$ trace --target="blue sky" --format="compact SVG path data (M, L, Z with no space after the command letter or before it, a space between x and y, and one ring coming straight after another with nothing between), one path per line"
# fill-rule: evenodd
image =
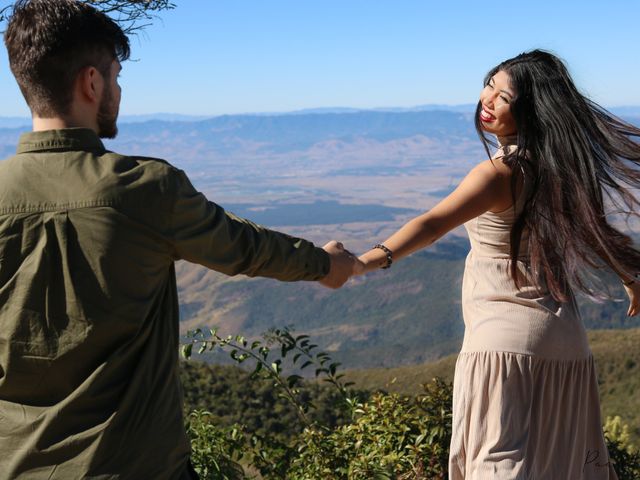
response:
M390 0L177 0L177 9L165 12L143 35L132 39L134 61L127 62L122 73L123 100L121 114L174 113L212 115L229 113L283 111L317 107L357 107L412 106L430 103L457 104L476 103L483 75L493 65L526 49L547 48L565 58L578 85L594 100L606 106L640 105L640 35L638 25L640 2L624 0L541 0L529 2ZM8 68L5 49L0 53L0 116L24 116L29 114Z

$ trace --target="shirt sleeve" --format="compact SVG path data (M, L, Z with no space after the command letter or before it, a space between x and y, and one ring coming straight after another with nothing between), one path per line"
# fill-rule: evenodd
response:
M206 199L204 195L195 189L183 171L175 169L172 181L174 187L175 196L171 213L169 239L173 246L175 258L197 263L228 275L244 274L250 276L260 276L273 278L284 281L319 280L329 273L330 259L326 252L309 241L268 229L227 212L220 206Z

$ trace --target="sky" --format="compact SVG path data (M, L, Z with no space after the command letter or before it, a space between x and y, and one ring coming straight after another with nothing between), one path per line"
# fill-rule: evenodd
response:
M535 48L549 49L564 59L582 91L602 106L640 106L640 27L640 2L633 0L542 0L517 2L466 0L174 0L178 8L160 13L154 24L132 40L132 61L124 63L120 83L123 89L121 114L130 115L165 112L192 115L214 115L254 112L279 112L322 107L407 107L428 104L463 104L476 103L484 74L494 65L521 52ZM0 116L28 116L29 112L10 72L5 48L0 53Z

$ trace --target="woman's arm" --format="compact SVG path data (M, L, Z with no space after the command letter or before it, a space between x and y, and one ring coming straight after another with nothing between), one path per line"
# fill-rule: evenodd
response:
M611 267L618 276L623 285L625 292L629 299L629 305L627 315L630 316L634 316L640 313L640 279L636 277L631 277L627 274L621 272L616 268L610 264Z
M623 285L625 292L629 298L629 306L627 314L629 316L634 316L640 313L640 279L637 275L634 277L622 271L617 263L607 256L603 249L596 245L594 250L607 264L618 276Z
M511 183L511 169L499 159L485 161L474 167L455 190L432 209L408 222L383 243L392 252L394 260L402 258L433 243L449 231L469 220L489 210L498 211L504 210L512 204ZM362 264L360 274L385 266L387 262L387 255L382 249L374 248L359 257Z
M624 288L629 298L629 306L627 314L629 316L634 316L640 313L640 284L637 279L633 283L629 284L624 284Z

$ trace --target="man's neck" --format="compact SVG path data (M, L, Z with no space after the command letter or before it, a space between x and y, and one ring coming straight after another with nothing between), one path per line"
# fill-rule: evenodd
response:
M89 125L84 122L73 121L73 120L60 117L44 118L33 116L32 120L33 126L33 131L40 131L61 129L70 128L88 128L96 131L96 127L93 125Z

